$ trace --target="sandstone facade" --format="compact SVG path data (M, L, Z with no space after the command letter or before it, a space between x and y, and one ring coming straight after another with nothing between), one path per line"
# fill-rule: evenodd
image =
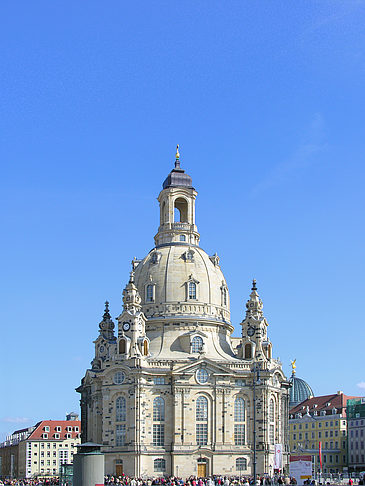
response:
M116 334L107 304L95 346L95 357L78 390L81 394L82 441L103 444L106 473L136 476L171 475L186 476L190 475L203 476L214 474L235 475L251 475L253 469L254 423L253 416L254 398L253 382L255 378L257 472L273 474L275 444L283 444L283 467L287 462L288 443L287 430L288 404L288 382L282 371L281 363L272 358L272 345L267 335L267 323L254 281L247 305L246 315L241 323L242 336L233 339L228 288L216 254L210 256L199 247L199 235L195 222L195 201L197 194L188 175L181 169L178 151L174 167L166 179L158 199L160 204L160 225L155 238L155 246L143 260L132 260L132 270L129 282L123 292L123 309L118 319L118 328ZM260 367L259 377L252 369Z

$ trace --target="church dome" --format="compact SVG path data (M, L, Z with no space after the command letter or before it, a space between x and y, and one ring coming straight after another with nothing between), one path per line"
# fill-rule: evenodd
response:
M310 397L314 396L313 390L307 382L295 376L295 374L292 374L290 381L292 385L290 391L290 400L289 407L290 409L294 407Z
M227 324L230 322L229 297L227 285L219 264L219 258L215 255L211 257L199 247L186 244L171 243L156 247L141 261L135 266L135 282L142 299L142 309L147 318L162 318L168 316L178 319L193 317L222 322Z

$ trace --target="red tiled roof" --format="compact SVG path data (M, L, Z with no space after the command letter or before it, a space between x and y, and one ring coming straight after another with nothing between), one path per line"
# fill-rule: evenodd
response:
M56 420L47 420L36 423L36 429L32 432L28 438L28 440L64 440L66 438L66 434L71 434L71 438L77 438L81 431L81 421L70 421L64 420L60 421ZM48 438L45 439L41 436L45 433L48 434ZM67 431L65 427L72 427L72 431ZM50 427L48 432L44 430L44 427ZM59 439L55 439L55 434L59 434ZM60 427L61 429L59 432L55 427ZM78 431L75 431L75 427L78 427Z
M344 395L343 393L336 393L336 394L321 396L313 397L309 398L292 408L289 413L292 415L300 412L305 414L308 406L309 408L309 412L317 411L318 412L325 410L327 412L331 412L333 408L337 409L338 413L342 413L346 417L346 403L348 399L357 398L357 397Z

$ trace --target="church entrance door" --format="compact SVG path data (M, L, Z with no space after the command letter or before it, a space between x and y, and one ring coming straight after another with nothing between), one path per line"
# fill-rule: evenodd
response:
M198 464L198 477L206 477L206 463L200 462Z
M123 475L123 464L117 464L116 467L116 476L118 477Z

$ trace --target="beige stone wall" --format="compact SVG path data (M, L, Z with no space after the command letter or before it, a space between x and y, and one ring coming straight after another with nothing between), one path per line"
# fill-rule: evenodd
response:
M263 314L263 306L254 281L246 307L247 311L242 323L242 337L232 339L233 326L230 321L230 303L227 285L216 254L210 256L198 246L199 238L195 224L195 190L184 185L166 188L159 194L160 210L160 227L155 239L157 246L141 260L133 259L131 279L123 291L123 309L119 317L116 339L112 339L114 326L107 312L99 326L100 332L95 342L95 359L78 390L81 394L83 441L101 442L105 455L106 473L115 474L117 463L130 476L149 476L163 473L154 471L154 460L159 459L166 461L165 474L196 475L199 460L206 460L206 473L237 475L236 458L247 458L247 473L252 474L253 446L253 368L258 362L261 367L261 384L256 387L257 473L272 473L274 444L283 442L286 462L288 450L285 431L289 385L282 371L280 362L272 358L272 346L267 333L268 322ZM153 401L158 395L165 399L164 446L153 445ZM199 446L197 442L196 402L200 395L208 399L207 444ZM116 446L116 399L121 396L125 397L127 407L126 442L124 446ZM235 445L235 419L234 404L237 397L245 399L245 440L243 445ZM174 205L177 197L185 199L178 204L184 214L181 222L174 221ZM124 383L116 384L113 376L122 370L125 375ZM140 342L149 342L148 355L138 347ZM274 419L269 421L270 400L275 404ZM196 294L187 292L189 282L196 284ZM199 378L203 369L209 374L206 381ZM153 384L156 377L165 379L165 384ZM126 343L126 347L117 348L118 339ZM147 288L150 284L153 289L147 300ZM202 347L193 346L200 338ZM270 435L270 425L275 433ZM242 352L246 344L247 354Z
M166 459L166 474L176 474L176 468L184 475L197 474L198 459L206 458L209 474L237 474L236 460L239 456L247 459L247 469L241 473L251 474L253 437L253 393L250 374L241 375L241 382L245 382L246 386L236 386L236 378L226 371L226 375L213 364L204 363L211 377L206 385L199 385L196 380L196 370L203 365L199 364L184 370L180 375L165 369L165 385L153 385L153 376L161 376L161 369L155 375L152 369L132 370L125 383L117 386L112 384L113 369L107 371L102 392L103 398L102 404L103 414L102 429L95 434L103 436L104 450L106 454L106 473L115 474L117 461L123 461L124 473L130 475L160 475L154 469L154 459ZM283 442L280 402L284 390L271 385L266 385L256 389L257 405L257 451L258 472L273 473L274 445L269 445L269 429L268 424L269 404L271 399L275 399L275 443ZM165 400L165 443L163 447L153 445L153 399L159 396ZM196 440L196 401L199 396L205 396L208 401L208 442L206 446L198 446ZM120 395L126 399L127 409L126 446L116 446L115 402ZM246 413L245 430L246 440L244 445L235 445L234 430L234 400L239 397L244 398ZM99 422L96 417L93 421L93 430ZM94 406L93 413L97 413L98 408Z

